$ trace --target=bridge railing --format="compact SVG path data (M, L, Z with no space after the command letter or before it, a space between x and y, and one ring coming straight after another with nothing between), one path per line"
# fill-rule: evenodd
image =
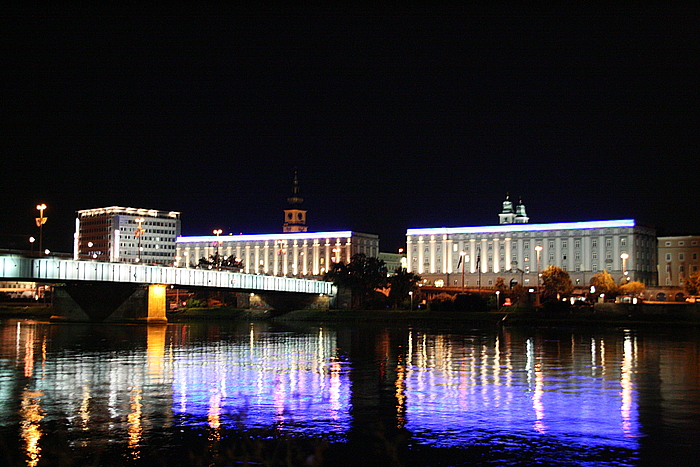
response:
M184 286L238 289L256 291L271 291L334 295L336 290L330 282L277 276L257 275L201 269L192 269L145 265L69 260L54 258L30 258L13 255L0 256L0 279L19 279L41 281L95 281L177 285Z

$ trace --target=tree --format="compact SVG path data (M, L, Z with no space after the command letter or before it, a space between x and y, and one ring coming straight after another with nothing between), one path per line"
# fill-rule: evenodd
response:
M688 295L695 296L700 295L700 271L696 271L696 272L689 276L685 281L684 287L685 291Z
M516 283L511 290L511 298L514 303L524 303L528 297L528 293L525 287L519 283Z
M636 281L631 281L619 287L619 293L625 295L634 296L638 296L642 295L645 291L645 286L642 282Z
M337 287L344 287L350 290L352 295L353 305L362 306L366 298L375 290L387 286L387 270L384 261L374 257L368 257L362 253L353 255L350 262L346 264L343 262L334 263L331 269L324 276L325 280L332 281Z
M573 291L573 285L568 272L554 265L550 265L546 269L542 271L542 297L543 301L557 301L570 295Z
M503 294L507 289L504 278L500 276L496 278L495 285L495 290L500 292Z
M417 290L417 284L421 281L421 277L411 272L407 272L407 268L397 268L394 275L388 278L388 283L390 287L389 296L393 303L394 307L396 307L409 298L409 292Z
M602 271L597 273L592 277L590 281L590 285L595 287L595 293L600 294L604 294L609 297L612 297L616 295L618 290L618 287L614 280L607 270Z

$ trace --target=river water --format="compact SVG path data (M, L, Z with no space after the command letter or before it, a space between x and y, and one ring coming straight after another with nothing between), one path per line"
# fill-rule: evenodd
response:
M0 321L0 465L32 467L46 465L205 465L440 465L700 465L700 331L696 329L605 329L491 328L370 325L291 325L263 323L175 323L159 326L75 324L54 324L25 320Z

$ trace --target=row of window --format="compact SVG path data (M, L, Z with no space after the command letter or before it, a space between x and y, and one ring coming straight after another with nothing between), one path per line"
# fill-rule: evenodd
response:
M678 260L680 261L684 261L685 259L685 253L678 253ZM665 256L665 260L668 261L672 261L672 253L666 253ZM698 253L692 253L690 256L692 260L697 260L698 258Z

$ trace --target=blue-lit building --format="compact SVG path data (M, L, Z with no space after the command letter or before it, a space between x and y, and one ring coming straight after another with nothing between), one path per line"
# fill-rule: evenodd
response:
M655 229L642 226L632 219L536 224L529 223L522 203L511 212L512 206L507 199L500 217L501 224L486 226L423 228L407 230L407 269L422 276L429 284L448 287L461 287L463 276L465 287L494 285L498 276L505 278L506 284L512 281L528 285L537 285L537 273L552 264L567 271L575 285L587 285L594 274L606 269L617 281L625 277L651 285L657 284L657 242Z

